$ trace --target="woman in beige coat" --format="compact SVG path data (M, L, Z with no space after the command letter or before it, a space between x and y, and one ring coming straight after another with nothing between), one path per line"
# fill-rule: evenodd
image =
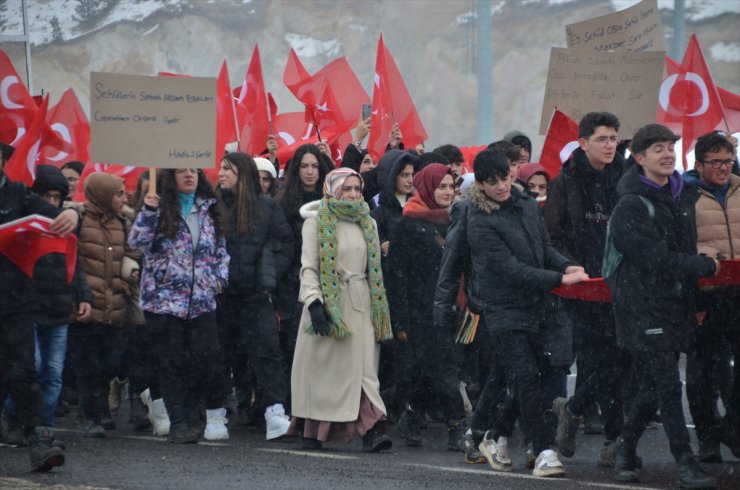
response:
M289 434L302 433L304 449L320 449L325 441L348 441L363 436L363 451L374 453L392 447L391 439L385 434L386 410L380 395L377 373L379 358L379 342L391 338L390 321L380 265L380 250L376 226L362 197L363 180L358 173L345 167L328 173L324 185L324 199L304 204L300 213L304 217L300 299L304 305L293 363L291 380L293 420Z

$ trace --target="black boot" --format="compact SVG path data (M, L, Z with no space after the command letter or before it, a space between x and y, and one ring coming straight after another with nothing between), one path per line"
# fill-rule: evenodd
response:
M1 423L2 427L2 440L7 444L13 446L25 446L27 442L23 432L23 428L20 422L16 416L12 414L6 409L3 410L1 405L0 410L2 410Z
M376 423L376 426L369 430L362 439L363 445L363 452L379 452L384 450L388 450L392 448L392 441L390 437L378 429Z
M636 460L637 462L636 450L635 446L629 447L622 438L618 439L615 451L614 464L614 477L615 481L626 483L631 483L639 481L636 469Z
M409 407L407 407L401 416L398 423L399 431L404 439L407 446L422 446L421 428L420 417L418 413L414 411Z
M693 453L687 453L678 460L677 476L680 488L689 489L712 489L717 488L717 484L716 479L710 476L699 466L694 457Z
M718 463L722 462L722 458L720 450L720 446L719 439L709 438L699 438L698 445L698 452L696 457L697 461L707 463Z
M734 457L739 458L740 460L740 417L738 417L728 414L722 420L719 430L719 435L720 441L730 449Z
M465 442L464 437L467 427L464 419L456 421L447 421L448 435L448 442L447 447L448 451L456 451L465 452Z
M323 445L321 441L317 440L318 439L302 437L302 449L309 450L319 450L323 449Z
M182 405L167 406L170 422L170 429L168 438L168 442L176 444L193 444L198 442L199 438L199 433L192 429L188 422L188 413L186 408Z
M62 466L65 461L64 449L54 444L54 436L53 432L49 427L35 427L32 433L28 438L28 444L30 451L30 462L32 471L39 472L43 472L50 471L53 467Z
M138 396L130 396L130 421L135 431L141 431L149 429L151 425L147 415L147 408Z

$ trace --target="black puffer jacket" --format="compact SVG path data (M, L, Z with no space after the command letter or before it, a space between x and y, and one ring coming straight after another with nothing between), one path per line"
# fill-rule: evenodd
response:
M435 292L443 251L443 244L447 231L447 225L430 223L425 221L402 217L391 235L392 246L389 251L387 272L384 276L393 327L394 331L402 331L431 328L433 324L433 308Z
M562 171L550 183L543 213L545 222L553 247L573 262L586 266L586 272L593 277L600 277L600 266L603 256L603 243L598 243L594 240L590 240L586 228L586 210L595 207L593 203L587 206L584 202L592 193L599 192L605 196L605 209L601 210L603 227L602 241L605 236L606 222L618 200L617 184L624 172L625 163L624 158L617 154L613 162L605 167L604 172L598 172L591 167L583 150L579 148L573 152L572 157L564 163Z
M54 219L62 211L48 203L21 183L11 182L0 172L0 225L13 221L32 214L40 214ZM0 307L0 315L8 315L32 312L38 309L31 280L13 264L0 253Z
M487 198L478 187L471 189L466 233L467 243L470 250L470 271L473 293L480 301L483 317L490 332L494 335L510 331L525 331L537 333L539 325L545 317L544 302L546 293L561 284L563 272L570 262L556 251L551 245L536 201L512 187L512 198L500 204Z
M658 189L640 181L641 166L633 166L627 172L618 187L620 198L610 221L611 232L616 249L623 254L622 260L610 279L612 290L618 345L633 350L685 352L689 345L694 324L696 285L699 278L713 275L715 263L710 257L695 255L696 249L694 210L698 189L694 187L684 189L677 204L672 198L670 184ZM648 207L639 196L647 198L653 203L655 216L651 220Z
M229 285L225 293L250 297L266 289L273 290L277 287L278 280L287 270L293 255L293 234L280 205L267 195L262 194L258 196L259 209L256 217L255 232L242 235L236 234L235 194L229 191L223 191L222 195L225 207L229 210L230 230L226 236L228 253L231 258L229 266Z
M371 213L377 224L380 244L389 240L392 230L401 219L403 209L395 194L395 179L407 164L413 164L415 172L421 168L421 162L418 157L402 150L389 150L380 160L375 172L380 191L378 205Z

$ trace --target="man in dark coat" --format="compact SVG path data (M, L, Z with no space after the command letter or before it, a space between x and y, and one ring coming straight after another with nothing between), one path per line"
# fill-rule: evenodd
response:
M654 411L656 398L671 451L678 465L678 480L681 488L716 488L716 481L705 473L696 462L690 444L682 407L682 387L678 366L679 352L687 352L695 325L695 300L697 279L715 274L719 263L706 256L695 255L696 241L693 206L696 199L689 191L698 192L696 188L684 190L682 178L675 169L674 142L679 138L664 126L652 124L639 129L632 140L632 151L638 164L626 172L618 187L620 199L610 218L610 232L614 247L622 256L621 261L609 278L612 289L618 346L630 351L636 371L639 375L639 384L616 448L615 479L622 482L637 482L636 445Z
M89 316L92 302L92 294L86 283L78 261L72 283L67 283L67 269L64 254L53 253L39 258L34 269L34 287L38 307L34 322L36 345L36 361L38 378L44 403L44 425L51 427L54 425L54 413L62 387L62 379L67 347L68 323L73 315L77 321L83 321ZM66 178L58 168L48 165L39 165L36 169L36 179L31 189L53 207L60 208L68 195L68 184ZM6 411L3 415L4 428L6 440L11 435L13 426L18 427L18 435L21 435L11 398L6 402Z
M494 354L512 377L512 386L519 403L520 420L526 437L531 440L536 458L533 476L560 476L566 473L555 452L549 448L546 440L542 410L542 389L540 383L540 366L543 356L539 327L544 315L544 295L561 284L574 284L588 278L582 267L575 266L551 247L536 201L512 187L508 159L501 153L490 149L479 153L474 162L476 185L470 192L466 226L451 226L447 238L450 248L445 250L435 301L434 322L442 328L449 328L451 304L449 294L449 278L460 275L444 264L448 260L459 261L456 251L467 248L469 252L471 295L493 340ZM465 230L464 236L457 235L456 230Z
M579 123L579 146L565 163L561 172L550 184L544 210L544 218L554 246L558 251L576 263L582 264L590 277L600 277L608 219L617 201L617 184L623 173L624 160L617 151L619 120L613 114L605 112L592 112L585 115ZM562 454L570 458L576 451L575 435L582 419L596 413L595 403L599 404L604 422L605 444L599 459L599 465L613 466L614 442L620 434L623 419L621 405L621 380L625 378L620 369L626 365L616 343L612 308L610 304L581 301L564 302L574 324L574 352L577 358L578 373L575 393L569 400L557 398L552 408L562 422L558 429L556 441ZM601 432L597 419L593 421L587 418L587 431Z
M36 375L34 354L35 344L33 324L35 306L32 281L4 256L0 254L0 307L0 400L4 400L8 394L12 397L18 410L18 417L24 429L30 451L31 468L35 471L47 471L64 463L64 450L54 445L53 431L43 425L43 403ZM55 218L50 230L65 235L73 231L79 223L79 216L75 210L62 210L47 203L23 184L9 181L0 167L0 226L35 213ZM5 151L0 164L5 165Z

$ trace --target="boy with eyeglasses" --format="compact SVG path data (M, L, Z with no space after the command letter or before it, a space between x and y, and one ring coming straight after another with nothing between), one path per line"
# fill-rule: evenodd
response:
M625 162L618 150L620 121L615 115L607 112L589 112L579 122L579 146L564 164L561 173L551 180L543 212L546 225L554 248L575 263L582 264L590 277L600 277L606 236L607 223L617 201L617 184L624 172ZM559 420L555 441L564 457L572 457L576 449L575 437L579 425L585 419L587 432L605 434L604 446L598 461L600 466L613 466L615 441L619 435L622 423L621 392L621 380L625 378L623 356L616 344L613 311L610 304L571 300L564 303L573 323L574 352L578 370L575 394L567 400L564 394L553 402L553 409ZM598 418L595 403L600 407L604 426Z
M687 396L699 443L698 460L706 462L721 462L720 441L728 446L736 457L740 457L740 417L738 413L740 407L740 345L740 289L728 287L704 292L699 316L700 326L696 331L694 344L687 361ZM735 149L728 137L715 131L699 138L695 148L695 168L684 176L686 183L697 183L699 190L695 206L697 245L698 253L717 259L740 259L740 177L731 173L735 162ZM729 389L731 399L723 398L724 405L729 409L722 421L717 418L716 373L720 373L720 384L724 379L733 378L731 365L727 357L721 355L722 343L728 344L736 360L734 368L734 386Z

